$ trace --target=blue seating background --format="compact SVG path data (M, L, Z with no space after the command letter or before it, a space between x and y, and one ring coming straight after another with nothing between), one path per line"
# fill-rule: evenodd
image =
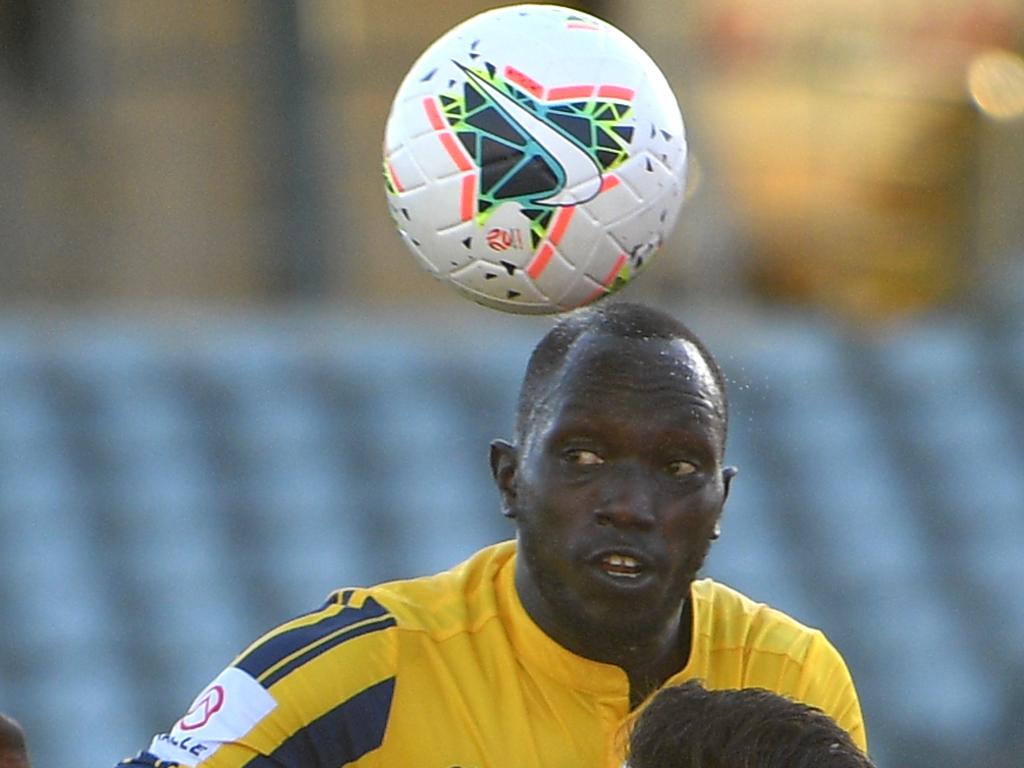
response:
M195 317L124 314L0 317L0 709L16 715L28 729L38 767L71 763L110 764L146 745L152 733L172 723L211 677L261 631L317 604L331 588L438 571L512 532L499 513L486 462L489 439L510 435L517 387L529 350L548 323L477 312L442 319L366 313L226 312ZM825 630L845 655L860 690L873 750L880 765L912 767L1017 765L1024 743L1024 307L1019 311L936 317L884 334L850 333L811 315L772 311L680 311L716 353L731 382L732 426L728 457L741 468L706 573Z

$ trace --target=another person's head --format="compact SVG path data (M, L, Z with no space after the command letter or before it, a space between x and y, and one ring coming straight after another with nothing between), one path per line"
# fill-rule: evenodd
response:
M0 768L29 768L30 764L25 736L23 730L17 722L0 712Z
M492 444L492 466L502 497L504 513L516 522L519 544L516 584L525 606L542 627L570 648L591 644L594 638L621 645L657 632L680 616L680 608L716 534L732 470L723 466L727 427L727 408L724 378L713 356L687 327L669 315L639 304L609 303L567 315L539 342L530 359L520 394L515 445L500 440Z
M660 690L641 712L630 735L629 768L874 768L872 761L853 743L849 735L821 710L762 689L709 690L692 681Z

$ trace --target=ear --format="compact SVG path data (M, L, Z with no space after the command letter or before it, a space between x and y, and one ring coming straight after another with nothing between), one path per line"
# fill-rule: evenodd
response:
M728 498L733 478L738 474L738 468L734 466L728 466L722 469L722 473L724 489L723 503Z
M500 494L502 515L509 518L515 518L517 451L515 446L505 440L497 439L490 443L490 462L493 478Z

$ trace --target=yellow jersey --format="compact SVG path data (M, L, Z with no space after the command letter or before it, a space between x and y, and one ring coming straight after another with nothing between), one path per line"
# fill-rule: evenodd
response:
M205 768L384 768L618 768L623 764L630 712L628 679L622 668L576 656L548 638L526 613L514 588L515 542L506 542L483 549L458 567L433 576L337 591L320 610L282 624L245 650L198 698L169 732L157 735L148 749L120 766L201 766ZM689 661L666 685L697 678L710 688L762 687L816 706L834 718L865 749L866 738L856 691L843 660L823 634L708 578L692 584L693 638Z

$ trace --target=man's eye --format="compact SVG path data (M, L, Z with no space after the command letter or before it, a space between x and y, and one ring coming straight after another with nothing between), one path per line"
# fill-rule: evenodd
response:
M571 449L564 454L567 461L572 464L579 465L596 465L604 463L604 459L596 453L592 451L583 449Z
M676 477L682 477L694 474L697 470L697 467L694 463L684 460L675 461L668 464L668 470L670 474Z

